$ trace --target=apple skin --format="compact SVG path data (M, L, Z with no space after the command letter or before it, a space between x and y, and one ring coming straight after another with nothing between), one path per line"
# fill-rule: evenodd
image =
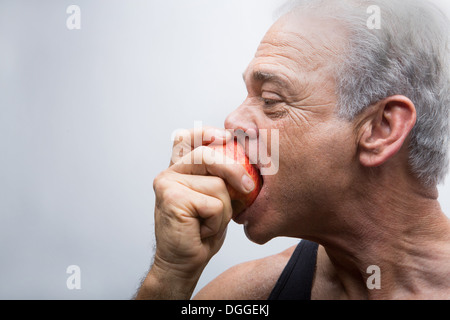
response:
M248 194L244 194L236 190L227 183L227 188L232 202L233 212L233 217L235 217L249 207L250 207L257 197L262 187L263 181L258 168L250 163L249 159L246 155L243 146L234 139L234 141L229 141L224 145L209 145L209 147L216 151L216 150L226 154L227 157L232 157L237 162L243 165L246 171L253 181L255 185L254 190Z

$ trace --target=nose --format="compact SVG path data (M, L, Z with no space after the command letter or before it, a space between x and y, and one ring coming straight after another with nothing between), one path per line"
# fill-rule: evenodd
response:
M224 125L225 129L230 130L234 132L241 130L250 135L258 135L258 127L256 123L256 119L255 108L254 106L252 107L244 102L244 103L228 115L225 120Z

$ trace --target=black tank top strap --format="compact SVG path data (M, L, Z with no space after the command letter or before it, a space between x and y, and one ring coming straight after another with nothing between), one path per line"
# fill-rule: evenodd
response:
M318 244L307 240L301 240L283 271L269 297L269 300L310 300L312 287L316 266L317 258Z

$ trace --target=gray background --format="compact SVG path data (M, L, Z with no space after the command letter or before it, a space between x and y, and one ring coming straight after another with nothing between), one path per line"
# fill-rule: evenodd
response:
M153 178L168 165L172 132L178 128L191 128L196 120L204 124L222 127L226 115L239 105L247 93L240 76L252 58L259 42L273 21L273 12L281 2L277 0L130 0L48 1L0 0L0 299L128 299L133 295L150 264L154 244L153 223L154 197L152 187ZM199 288L232 265L278 252L299 240L278 238L261 247L247 240L241 227L231 223L224 247L208 266L199 282ZM66 26L66 9L72 3L81 7L81 30L68 30ZM68 290L66 286L66 268L73 263L81 268L81 290ZM450 214L450 181L440 187L441 203L445 212ZM438 0L450 14L450 4Z

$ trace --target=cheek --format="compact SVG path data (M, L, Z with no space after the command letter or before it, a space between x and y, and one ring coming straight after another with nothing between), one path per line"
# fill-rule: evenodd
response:
M337 174L348 170L352 168L354 164L354 160L357 154L357 147L354 141L352 127L348 124L338 122L336 125L324 126L320 132L320 135L315 146L315 154L317 166L321 169L331 171Z
M305 187L301 192L305 192L305 188L313 192L329 188L331 189L348 184L352 169L355 163L356 153L356 147L352 138L352 128L346 124L330 122L317 125L306 130L285 130L283 135L280 134L280 178L292 188Z

